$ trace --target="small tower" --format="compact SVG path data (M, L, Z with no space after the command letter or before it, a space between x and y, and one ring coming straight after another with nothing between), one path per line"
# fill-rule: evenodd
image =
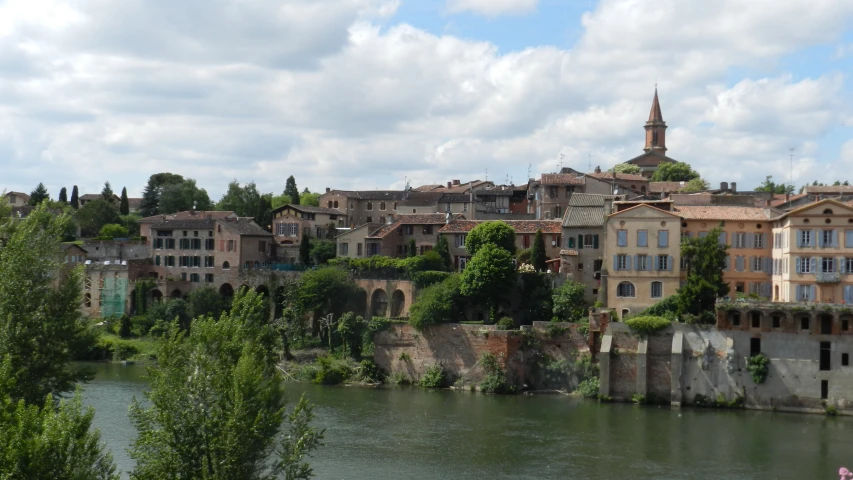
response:
M649 152L653 151L657 153L664 154L667 149L665 143L665 131L667 126L663 119L658 97L657 88L655 88L654 96L649 118L644 127L646 131L646 138L644 151Z

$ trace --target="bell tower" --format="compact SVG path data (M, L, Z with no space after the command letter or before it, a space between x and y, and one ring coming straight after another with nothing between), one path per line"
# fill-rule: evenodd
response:
M665 143L665 131L667 126L663 119L658 97L657 89L656 87L649 117L644 127L646 131L646 137L644 151L665 154L667 149Z

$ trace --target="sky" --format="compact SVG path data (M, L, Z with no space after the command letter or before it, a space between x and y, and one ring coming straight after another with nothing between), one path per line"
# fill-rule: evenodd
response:
M668 156L690 164L710 183L737 182L739 190L753 189L769 174L778 182L853 180L853 1L825 0L174 0L0 0L0 190L29 192L41 181L55 198L61 188L78 185L81 193L99 193L105 181L138 197L151 173L170 172L193 178L217 201L232 180L256 183L262 192L282 193L287 176L294 175L300 189L380 189L482 179L519 184L566 166L582 171L621 163L642 153L645 124L656 84L667 129Z

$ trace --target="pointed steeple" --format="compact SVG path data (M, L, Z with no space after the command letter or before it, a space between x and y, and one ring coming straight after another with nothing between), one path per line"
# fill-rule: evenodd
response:
M667 149L665 143L665 131L667 127L663 119L658 96L657 87L656 87L648 121L644 127L646 131L646 139L644 151L649 152L653 151L661 154L665 153Z

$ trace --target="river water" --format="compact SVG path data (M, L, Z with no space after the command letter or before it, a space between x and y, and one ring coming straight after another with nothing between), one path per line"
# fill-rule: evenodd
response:
M376 389L289 384L290 394L295 400L303 391L314 404L318 425L326 429L325 444L311 461L318 479L589 479L726 480L757 479L836 480L839 465L853 466L853 419L794 414L745 411L730 411L609 404L560 396L498 396L407 388ZM136 435L126 413L132 397L143 398L145 367L98 363L95 380L84 387L83 400L96 409L95 423L123 473L134 468L126 450Z

